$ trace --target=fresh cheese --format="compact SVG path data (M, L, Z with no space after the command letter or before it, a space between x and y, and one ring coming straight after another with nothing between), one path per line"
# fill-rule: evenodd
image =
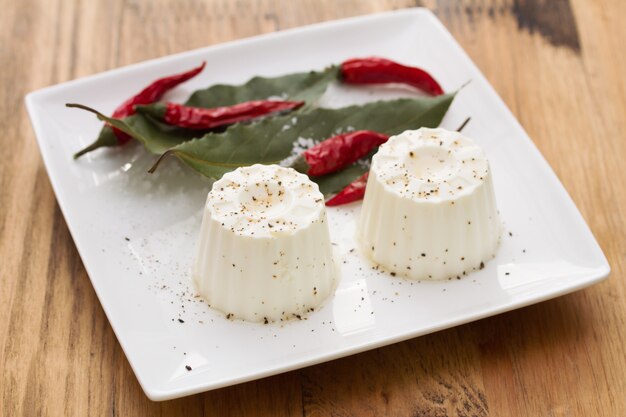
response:
M206 202L193 275L200 293L212 307L219 309L230 317L259 322L266 322L298 317L318 307L334 289L335 271L323 196L316 185L308 177L289 168L256 164L227 173L213 185Z
M374 155L357 229L357 237L363 250L371 260L393 273L413 279L445 279L460 278L474 270L481 269L486 261L493 257L499 243L501 228L494 195L491 171L483 150L473 141L459 133L440 129L421 128L392 137Z

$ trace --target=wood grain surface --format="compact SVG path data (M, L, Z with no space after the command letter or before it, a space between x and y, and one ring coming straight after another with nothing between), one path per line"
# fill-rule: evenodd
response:
M614 270L609 281L564 297L477 322L342 359L269 378L159 404L149 401L141 390L96 297L58 207L24 109L23 94L42 87L156 57L234 39L327 20L419 5L423 2L399 0L154 0L0 0L0 347L0 414L4 416L357 416L626 416L626 180L624 174L626 118L626 2L622 0L424 0L423 5L432 9L456 37L515 114L563 182L602 246Z

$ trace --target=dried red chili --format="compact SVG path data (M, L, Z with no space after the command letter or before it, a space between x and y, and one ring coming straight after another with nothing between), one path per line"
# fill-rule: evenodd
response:
M257 100L240 103L230 106L211 108L190 107L175 103L161 103L147 107L138 106L137 110L143 113L147 114L168 124L184 128L204 130L249 120L264 116L278 112L293 110L303 106L304 102L298 101Z
M116 108L112 114L112 118L122 118L130 116L135 113L135 106L150 104L155 102L162 98L164 94L180 84L194 77L204 69L206 62L203 62L200 66L185 72L161 78L154 81L137 94L129 98ZM104 130L111 129L114 136L115 140L112 139L111 130L107 132L101 132L101 139L83 149L74 155L74 159L101 146L109 146L122 145L129 141L131 137L125 133L117 129L110 126L105 126Z
M337 194L326 202L326 206L337 206L361 200L364 196L366 188L369 172L368 171L347 186L343 189Z
M406 66L387 59L375 57L357 58L344 61L341 65L341 78L343 82L350 84L376 84L399 83L412 86L434 96L443 94L444 92L438 82L427 72L419 68Z
M180 84L192 78L198 74L204 69L206 62L204 62L198 67L182 73L161 78L153 82L136 95L128 99L114 110L112 118L122 118L135 114L135 106L144 105L153 103L159 100L164 94ZM117 130L115 131L123 134L124 138L117 137L121 145L130 139L129 136Z
M302 153L293 163L292 167L299 171L307 174L311 176L318 176L328 174L339 170L355 162L366 155L381 144L387 141L388 136L377 132L365 130L361 130L337 135L323 141Z

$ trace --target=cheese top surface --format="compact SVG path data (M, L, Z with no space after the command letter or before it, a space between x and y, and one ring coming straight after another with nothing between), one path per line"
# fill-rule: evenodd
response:
M306 176L292 169L273 165L264 165L257 164L247 167L243 167L226 174L219 180L215 182L208 196L206 206L213 219L236 235L258 238L269 238L277 236L294 234L312 223L322 219L324 211L324 199L317 185Z
M388 190L401 197L416 200L437 202L456 199L462 195L470 193L483 182L489 172L488 162L481 148L471 140L457 132L440 129L423 128L418 130L408 131L392 137L380 147L372 162L372 171Z

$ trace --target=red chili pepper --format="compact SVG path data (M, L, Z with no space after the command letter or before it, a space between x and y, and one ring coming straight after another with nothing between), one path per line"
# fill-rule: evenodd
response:
M326 206L337 206L361 200L364 196L366 188L369 172L368 171L347 186L343 189L337 194L326 202Z
M161 78L154 81L136 95L131 97L116 108L112 115L113 118L123 118L135 114L135 105L145 105L153 103L161 99L164 94L180 84L192 78L198 74L204 69L206 62L203 62L200 66L185 72ZM119 146L125 143L132 138L125 133L117 129L113 128L118 140Z
M277 112L296 109L305 104L301 101L258 100L245 102L229 106L210 108L190 107L175 103L157 104L148 107L138 106L137 111L148 114L171 125L189 129L200 129L204 130L249 120Z
M338 135L325 140L305 151L293 162L292 167L299 171L311 176L319 176L334 172L343 168L355 162L383 143L387 141L388 136L377 132L365 130L361 130Z
M399 83L409 85L419 89L431 95L436 96L445 93L438 82L427 72L419 68L406 66L387 59L375 57L368 58L359 58L347 60L341 64L341 77L343 82L351 84L376 84Z
M153 82L137 94L127 100L115 109L112 115L113 118L123 118L135 114L135 105L143 105L150 104L158 100L167 92L181 83L190 79L202 71L206 64L204 61L201 66L183 73L177 74L159 79ZM102 147L118 146L127 143L131 138L129 135L107 124L101 131L96 141L81 150L74 155L75 159L89 152Z

